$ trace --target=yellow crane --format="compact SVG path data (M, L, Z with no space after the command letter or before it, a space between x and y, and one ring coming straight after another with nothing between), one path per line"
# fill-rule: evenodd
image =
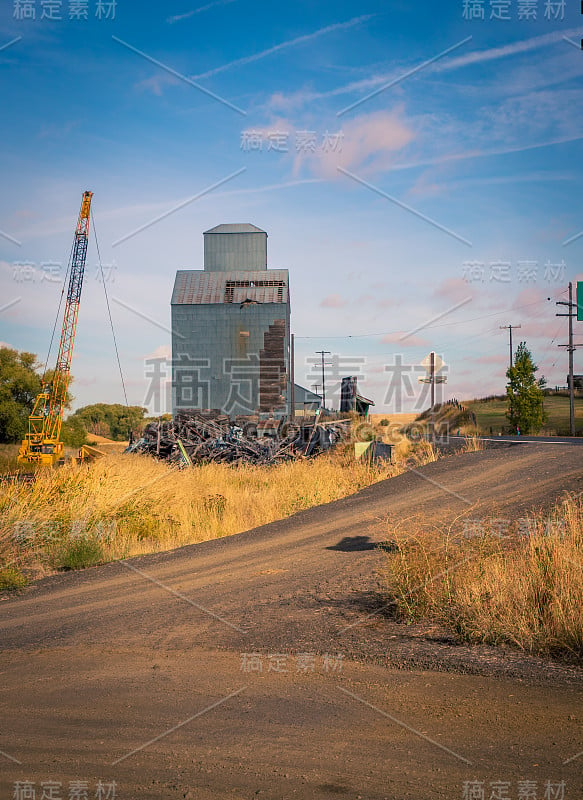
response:
M51 384L43 384L41 392L37 395L32 413L29 417L29 429L19 450L18 463L29 465L43 465L50 466L64 459L64 446L60 438L62 422L70 376L70 372L87 252L92 192L86 191L83 196L75 234L66 302L58 354Z

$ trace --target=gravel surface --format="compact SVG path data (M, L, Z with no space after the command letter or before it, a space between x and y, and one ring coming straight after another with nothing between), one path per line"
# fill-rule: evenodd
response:
M1 681L0 800L13 797L15 781L29 779L37 782L58 780L66 798L70 780L88 781L93 797L98 781L116 781L119 798L329 798L462 798L464 781L510 781L509 797L518 797L518 781L536 781L541 799L547 782L566 781L566 798L583 796L583 757L569 760L583 749L583 670L532 657L509 648L458 645L435 625L398 625L386 615L379 574L385 555L375 546L387 540L387 526L414 516L445 525L465 510L473 517L489 515L511 518L551 507L563 491L583 491L583 473L579 448L509 446L449 457L368 488L348 498L239 535L75 573L54 575L0 602Z

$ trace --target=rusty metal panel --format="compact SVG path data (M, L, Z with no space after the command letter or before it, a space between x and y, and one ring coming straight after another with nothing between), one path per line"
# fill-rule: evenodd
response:
M278 409L285 409L285 392L287 380L286 367L286 319L277 319L264 334L264 347L260 352L259 397L259 412L272 412Z

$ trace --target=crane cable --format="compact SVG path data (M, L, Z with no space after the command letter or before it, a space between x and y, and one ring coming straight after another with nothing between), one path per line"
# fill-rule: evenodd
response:
M60 311L69 274L71 266L74 244L72 243L69 258L67 264L67 271L64 280L58 307L55 319L47 355L43 368L43 373L41 382L44 386L46 374L48 370L48 365L53 343L55 334L60 316Z
M122 368L119 353L114 327L112 317L110 305L104 276L96 230L94 218L94 214L92 214L91 218L96 246L101 278L103 285L106 302L113 340L121 381L126 407L129 407L129 405Z

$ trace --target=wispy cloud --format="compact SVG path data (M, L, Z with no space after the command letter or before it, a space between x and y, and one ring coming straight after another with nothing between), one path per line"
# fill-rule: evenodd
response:
M192 79L197 80L210 77L234 68L258 61L270 55L296 46L305 44L323 36L334 32L351 28L370 20L374 15L368 14L355 17L345 22L334 23L324 27L312 33L303 35L280 43L257 53L237 59L194 76Z
M392 164L391 170L408 170L423 167L441 165L451 162L461 161L469 159L474 160L481 158L487 158L523 152L579 141L583 138L583 133L579 135L551 137L545 138L531 144L502 146L495 148L487 148L446 153L432 158Z
M128 225L137 225L139 219L147 215L161 217L168 212L169 207L182 206L193 198L180 199L167 197L164 200L150 203L144 202L129 205L104 208L100 214L100 219L104 222L123 222ZM323 183L324 179L315 177L284 181L241 188L213 192L214 197L222 197L255 195L313 184ZM44 224L32 225L28 228L23 228L21 232L27 240L36 240L70 231L70 217L48 218ZM0 267L4 266L8 270L12 271L13 267L7 262L0 261Z
M472 247L472 243L468 240L451 229L448 228L416 209L404 203L398 199L385 192L378 187L362 179L362 178L339 166L337 170L351 179L391 202L429 224L470 247ZM421 328L417 328L411 332L412 334Z
M583 32L583 27L562 31L554 31L550 33L492 48L472 52L437 64L432 68L436 71L443 71L457 69L470 65L499 59L527 52L560 42L567 36L577 36Z
M337 116L341 116L385 91L404 81L423 70L428 68L447 55L465 44L473 38L469 36L458 42L423 62L408 70L398 77L393 79L379 88L376 89L363 98L361 98L343 109L337 112Z
M177 71L171 67L116 36L112 35L112 39L121 45L142 58L157 66L167 74L196 88L203 93L244 116L247 112L231 103L224 98L212 92L196 83L195 80Z
M219 6L224 6L235 2L235 0L214 0L214 1L185 13L168 17L167 22L171 24L190 18L198 14Z
M428 63L425 69L426 74L450 71L474 64L500 59L546 47L562 41L567 35L580 36L583 31L583 27L564 31L558 31L515 42L502 46L470 52L462 56ZM379 72L325 91L316 91L312 89L300 90L290 94L276 93L270 99L269 104L272 109L288 111L319 100L328 99L344 95L376 90L401 78L406 66L400 65L383 72Z

